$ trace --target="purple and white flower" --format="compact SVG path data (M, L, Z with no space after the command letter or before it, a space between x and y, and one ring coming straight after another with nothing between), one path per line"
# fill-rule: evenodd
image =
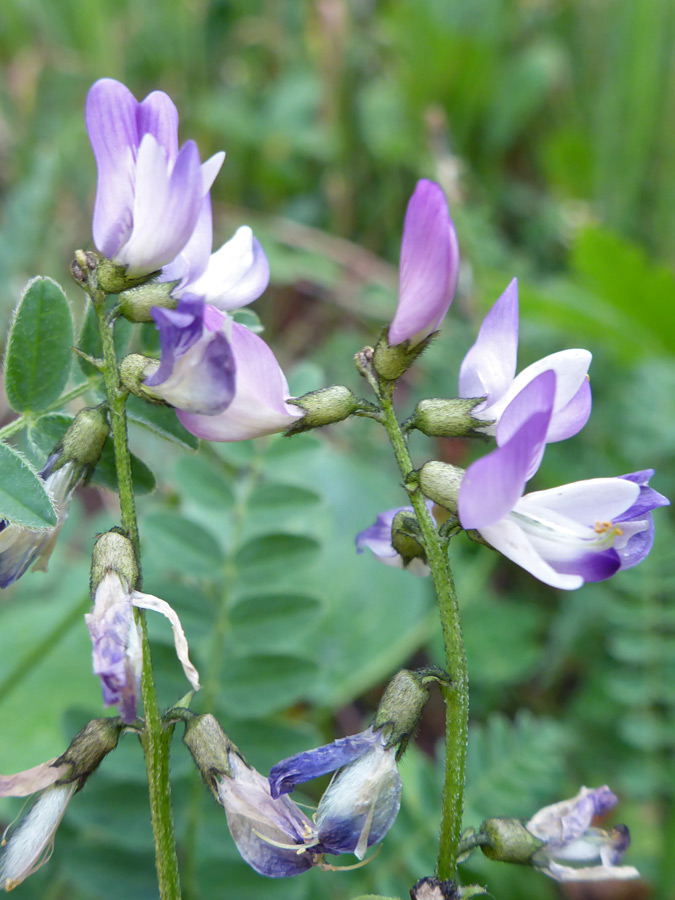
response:
M152 313L160 334L161 360L158 369L145 379L144 383L155 395L181 410L211 416L221 413L231 404L235 391L235 362L227 334L230 324L228 317L213 306L204 303L201 299L186 297L180 301L176 310L154 307Z
M217 153L202 165L196 144L191 140L178 149L178 115L172 100L163 92L152 92L140 104L124 85L106 77L96 82L88 93L85 111L86 126L98 168L98 180L93 222L94 241L99 251L117 264L126 266L129 276L148 274L173 261L188 244L201 216L203 225L205 199L224 159L224 153Z
M190 661L187 641L178 616L168 603L154 596L130 589L124 578L117 571L108 570L96 586L93 611L84 617L93 643L93 672L101 678L103 697L105 706L117 705L122 719L127 724L132 723L136 717L143 663L142 638L139 625L135 622L133 607L148 609L161 613L168 619L172 627L176 652L185 674L194 690L199 690L199 677L197 671Z
M57 516L57 524L51 528L40 530L34 530L0 519L0 587L5 588L18 580L34 563L34 569L45 571L59 534L67 518L70 498L83 473L82 466L71 460L56 468L61 456L57 453L53 453L39 473L53 502Z
M649 553L653 540L652 510L670 502L648 486L651 470L610 478L597 478L523 495L525 484L538 469L549 432L556 394L555 372L547 371L535 377L505 409L500 424L505 436L504 443L491 453L472 464L465 473L458 494L458 513L460 522L465 529L476 529L490 545L545 583L566 590L578 588L586 581L600 581L637 564Z
M560 441L576 434L587 422L591 409L591 391L587 374L592 358L589 350L571 349L552 354L534 363L516 375L518 340L518 296L517 279L513 280L487 315L481 327L476 341L462 362L459 379L459 396L463 398L486 397L485 402L472 410L471 416L487 423L482 431L496 436L498 445L504 442L499 425L503 412L525 386L544 371L551 370L556 373L556 391L551 418L546 436L546 442Z
M443 191L438 184L422 178L418 183L408 204L404 221L399 270L399 299L395 316L388 330L388 343L393 346L408 342L413 346L420 343L439 327L451 304L457 284L459 271L459 253L456 234Z
M393 546L392 535L392 526L396 517L399 512L414 514L413 506L406 506L385 511L378 515L374 524L360 532L355 539L357 553L362 554L365 548L370 549L375 557L385 565L397 568L403 568L417 576L425 576L429 574L430 570L426 559L419 556L414 556L406 561L399 551ZM433 508L433 501L427 500L427 506L430 513Z
M633 867L620 865L623 854L630 844L630 835L626 826L619 825L609 832L590 826L594 817L604 815L617 804L617 798L608 786L591 789L582 787L576 797L546 807L538 811L525 826L534 837L545 842L545 846L536 852L532 860L533 864L558 882L624 880L639 878L639 871Z
M289 797L282 796L272 797L268 780L242 760L234 751L228 754L231 775L221 777L217 784L218 797L225 810L229 829L242 857L259 874L273 878L288 877L302 873L313 866L321 864L321 855L318 849L314 824Z
M178 408L178 418L191 433L205 440L227 442L243 440L283 431L304 414L298 408L287 402L290 396L286 379L273 353L262 339L240 324L232 321L229 340L236 367L235 390L232 401L224 411L215 415L203 415Z
M397 745L387 746L387 739L381 730L371 727L362 733L339 739L327 745L289 757L273 766L269 779L272 797L277 798L293 790L296 785L339 769L322 798L314 818L317 848L328 854L354 853L359 859L363 858L368 847L381 841L393 825L399 810L402 784L396 764Z

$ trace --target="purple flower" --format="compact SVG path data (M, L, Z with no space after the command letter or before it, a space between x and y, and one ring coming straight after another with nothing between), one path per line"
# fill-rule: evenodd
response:
M388 331L388 343L393 346L409 341L412 346L420 343L439 327L452 301L457 284L459 269L459 253L455 229L449 214L445 197L441 188L433 182L423 179L418 182L406 210L401 248L399 276L399 300L396 313Z
M598 478L522 495L526 482L537 471L549 431L556 393L556 378L552 370L539 375L528 384L504 411L499 427L505 436L503 445L469 466L459 489L458 516L464 529L476 529L489 544L542 581L556 588L576 589L586 581L599 581L608 578L621 569L636 565L650 552L653 533L651 510L670 502L648 486L651 470L613 478Z
M218 153L202 165L196 144L189 140L179 151L177 134L178 118L174 104L164 92L152 92L140 104L124 85L111 79L101 79L92 86L86 99L85 121L98 169L97 191L93 221L94 242L101 253L118 264L127 266L127 275L148 274L171 262L187 245L203 212L204 200L223 162L224 154Z
M160 333L161 361L159 368L143 382L157 396L181 410L211 416L221 413L231 404L235 391L235 361L226 333L229 321L226 315L200 299L189 297L181 300L175 310L154 307L152 313Z
M381 841L392 826L400 808L401 781L396 764L397 745L386 747L387 741L381 730L376 730L371 727L362 733L337 740L330 744L282 760L272 768L269 779L272 797L276 798L293 790L296 785L340 768L320 801L315 817L317 845L321 851L330 854L353 853L361 860L368 847Z
M67 518L70 498L83 473L83 469L73 461L69 461L55 469L60 457L58 453L53 453L39 474L54 504L57 515L57 524L51 528L37 531L0 519L0 587L5 588L20 578L34 562L34 570L46 571L48 562L59 534Z
M231 775L220 777L217 787L219 799L225 810L229 829L242 857L259 874L273 878L294 876L322 863L320 852L316 849L317 841L314 825L289 797L271 797L268 780L247 764L233 751L228 756Z
M535 853L532 863L558 882L585 881L624 880L640 877L638 871L633 867L619 865L623 854L630 844L629 830L624 826L618 826L609 833L601 829L590 827L594 816L603 816L617 804L617 798L607 786L594 789L582 787L576 797L546 807L538 811L526 825L527 830L538 839L545 842L545 846ZM577 868L560 862L583 864Z
M480 329L477 340L462 362L459 380L459 395L463 398L486 397L485 403L473 409L471 415L488 423L483 430L489 434L496 434L498 444L504 443L498 424L505 409L527 384L544 371L551 370L556 373L556 392L553 405L553 411L546 436L546 442L560 441L576 434L587 422L591 408L591 393L587 373L592 357L589 351L581 349L571 349L552 354L529 366L516 376L518 339L518 281L514 279L488 313Z
M127 724L133 722L136 717L143 663L141 631L134 617L133 607L153 610L162 614L169 620L173 630L176 652L186 676L195 690L199 690L199 675L189 659L187 640L177 615L168 603L154 596L131 590L123 577L117 572L108 570L95 588L94 609L84 617L93 643L93 672L101 678L103 698L105 706L117 705L122 719Z
M191 433L206 440L227 442L243 440L283 431L303 415L298 408L286 402L289 397L288 385L281 369L271 350L263 340L245 327L233 321L229 339L236 366L235 392L232 401L223 413L215 415L202 415L178 409L178 418Z
M401 512L415 514L412 506L406 506L385 511L379 514L374 524L363 530L357 535L355 540L357 551L360 555L366 547L371 550L374 556L386 565L398 568L404 568L416 576L425 576L429 574L430 570L426 560L419 556L413 556L406 561L402 555L394 548L392 540L392 525L397 514ZM434 502L427 500L427 506L430 513L433 508Z

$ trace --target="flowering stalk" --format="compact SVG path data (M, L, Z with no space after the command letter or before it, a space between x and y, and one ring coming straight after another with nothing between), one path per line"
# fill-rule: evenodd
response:
M169 775L169 753L170 733L163 728L155 687L145 616L143 610L134 610L142 631L143 669L141 684L145 722L141 740L145 755L156 857L156 866L161 900L179 900L181 895L179 873L174 838ZM108 398L110 423L113 440L120 501L122 526L132 542L140 572L139 540L127 430L126 407L126 392L121 389L112 326L108 320L105 308L106 294L89 284L85 286L95 308L103 352L105 385ZM135 586L140 588L140 580Z
M394 412L392 400L394 386L393 382L383 382L377 388L383 415L383 423L388 433L404 482L409 490L411 503L415 511L435 588L440 612L446 657L446 669L450 678L449 683L439 683L446 703L446 746L442 820L437 870L438 877L445 880L455 877L460 843L464 792L466 753L468 732L469 689L467 664L455 587L447 556L446 546L439 535L423 494L411 477L414 470L403 432Z

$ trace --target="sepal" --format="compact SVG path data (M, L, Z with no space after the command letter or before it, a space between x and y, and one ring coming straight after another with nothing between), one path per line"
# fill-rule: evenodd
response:
M545 841L540 840L529 831L522 820L513 818L492 818L483 822L479 833L485 836L488 842L482 845L481 849L485 856L493 860L525 865L531 865L534 854L545 845Z
M310 392L300 397L289 399L287 402L302 409L305 414L302 418L292 424L284 433L286 437L316 428L342 421L352 415L362 404L349 388L339 385L333 386Z
M136 323L147 323L154 322L151 308L156 307L174 309L178 306L178 299L172 296L172 292L179 282L175 281L160 282L156 281L150 281L134 287L127 289L119 294L117 312L129 321Z
M398 672L387 686L378 707L373 727L377 731L383 733L383 746L387 749L399 745L397 757L401 755L417 726L422 710L428 699L428 683L432 681L448 683L449 679L448 675L438 667L433 666L412 670L404 669Z
M156 272L132 276L127 275L128 266L116 264L111 260L99 255L96 270L96 279L99 288L107 294L118 294L147 282L158 273Z
M218 788L220 779L232 776L229 754L233 752L238 754L238 750L225 733L216 719L212 714L193 715L187 720L183 740L203 778L206 785L216 800L220 803L220 797Z
M483 398L471 399L452 399L430 398L419 402L413 414L405 425L409 429L414 428L431 437L476 437L485 438L484 434L480 429L485 426L485 422L472 416L472 410L483 402Z
M453 514L457 513L457 504L460 486L464 477L464 469L439 461L429 461L419 470L419 485L424 495Z
M390 345L386 330L382 335L375 347L372 362L373 368L379 377L387 381L396 381L414 362L423 351L428 347L436 332L434 332L420 342L415 344L409 341L394 345Z
M120 529L115 528L100 535L95 542L92 554L91 577L91 592L95 593L105 575L110 572L116 573L123 582L125 589L129 591L134 588L138 578L138 567L132 543Z

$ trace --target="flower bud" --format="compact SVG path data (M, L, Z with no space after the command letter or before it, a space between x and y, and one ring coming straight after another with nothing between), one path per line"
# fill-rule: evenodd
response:
M95 592L106 574L110 572L116 573L124 583L125 590L133 589L138 579L138 568L132 542L119 530L113 529L98 536L92 552L91 580L91 591Z
M420 534L419 527L416 516L405 509L401 509L396 514L393 520L391 530L391 541L393 549L401 556L403 567L407 568L413 559L418 559L426 564L427 560L425 550L418 538Z
M127 276L128 265L119 265L100 255L97 267L97 283L99 288L107 294L117 294L146 282L156 273L143 274L135 276Z
M424 495L437 504L448 510L453 514L457 512L457 501L459 490L464 474L464 470L449 464L439 461L430 461L419 470L419 485Z
M412 671L404 669L398 672L389 683L379 704L373 727L387 734L385 749L403 743L399 755L405 748L408 739L415 729L424 706L428 699L428 689L427 685L429 681L447 681L448 676L438 667L427 667Z
M526 827L523 821L513 818L494 818L485 820L481 826L480 833L489 839L489 843L481 846L482 852L490 859L518 864L529 865L534 854L543 846L544 842L535 837Z
M153 322L152 307L175 309L178 304L178 300L172 296L171 291L178 285L177 281L160 282L156 281L151 281L128 289L119 294L118 313L130 321L136 323L146 323Z
M71 460L84 468L92 468L98 461L105 441L109 432L109 427L105 411L100 407L82 409L76 416L55 450L61 457L60 465Z
M159 369L160 361L138 354L130 354L123 359L120 364L120 380L124 389L146 401L165 405L165 402L144 384L144 380L154 374Z
M431 340L429 336L416 345L407 341L391 346L385 333L376 344L373 357L373 367L380 378L389 381L395 381L412 365L415 360L426 348Z
M200 772L205 783L218 802L220 802L220 797L218 789L219 782L224 776L232 777L231 766L229 756L230 752L238 753L237 749L223 730L215 717L211 714L194 715L187 721L183 741L188 748L196 765Z
M478 436L482 433L478 430L486 424L470 415L473 408L483 402L481 398L475 399L455 399L449 400L437 398L431 398L420 401L409 421L411 426L431 437L451 437Z
M359 407L359 401L350 389L344 386L336 385L308 393L300 397L291 399L288 402L304 411L305 415L286 430L285 435L292 435L341 421L353 414Z

